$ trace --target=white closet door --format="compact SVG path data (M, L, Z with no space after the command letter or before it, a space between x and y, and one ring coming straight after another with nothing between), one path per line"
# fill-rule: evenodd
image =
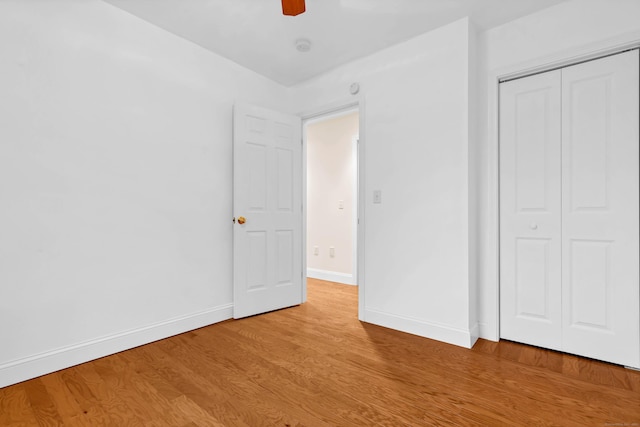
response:
M561 170L560 149L561 71L552 71L501 84L500 93L500 336L504 338L553 349L561 349L561 205L560 182Z
M637 50L562 69L562 219L563 351L625 365L638 367L640 362L639 281L639 124L639 56Z

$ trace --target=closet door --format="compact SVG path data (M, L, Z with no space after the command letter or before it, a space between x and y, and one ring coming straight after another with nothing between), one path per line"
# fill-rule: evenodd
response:
M563 315L562 350L568 352L620 364L637 367L640 363L639 278L639 112L639 56L636 50L562 69L562 285Z
M561 72L557 70L500 84L500 313L500 337L552 349L561 349L561 161L560 157L561 117Z

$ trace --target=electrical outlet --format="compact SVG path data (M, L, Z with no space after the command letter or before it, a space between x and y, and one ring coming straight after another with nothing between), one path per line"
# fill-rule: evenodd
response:
M315 256L319 255L319 248L318 246L314 246L314 251L313 251Z
M334 258L335 256L335 248L332 246L330 246L329 249L329 254L331 258Z

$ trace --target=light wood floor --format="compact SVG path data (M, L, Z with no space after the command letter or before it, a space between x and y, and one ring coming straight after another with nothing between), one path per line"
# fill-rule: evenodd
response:
M552 425L571 426L640 425L640 372L568 355L507 342L496 343L480 340L471 351L357 321L356 287L309 280L309 302L300 306L237 321L224 322L5 388L0 389L0 426L26 425L113 426L311 426Z

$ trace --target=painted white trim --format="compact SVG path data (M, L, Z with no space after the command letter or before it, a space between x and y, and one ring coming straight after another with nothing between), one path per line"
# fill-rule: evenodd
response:
M435 323L427 322L423 320L392 314L370 308L366 308L366 314L367 322L389 328L431 339L467 348L471 348L475 343L478 337L478 325L468 330L457 328L453 328L449 326Z
M524 68L519 69L515 72L503 74L499 77L499 82L504 82L537 74L578 64L584 62L623 52L626 50L638 48L640 44L640 39L633 39L629 40L625 37L621 42L618 37L610 44L602 45L602 43L598 43L591 49L586 50L582 49L573 49L569 52L563 53L546 58L541 62L537 60Z
M489 224L488 236L491 236L488 245L490 252L494 254L495 259L488 268L492 273L495 293L494 297L495 305L493 328L485 324L485 328L480 328L482 338L498 342L500 335L500 308L499 299L500 295L499 268L499 170L499 82L502 80L530 74L569 65L622 51L640 46L640 31L635 31L621 35L585 45L564 50L555 54L537 58L524 62L488 71L487 91L488 99L488 147L489 205L490 211L488 212Z
M315 115L311 117L305 117L305 124L308 125L335 119L351 114L358 111L358 103L354 103L345 106L334 111L323 114Z
M499 341L499 337L496 337L494 333L494 329L489 326L486 322L478 322L477 327L478 334L477 337L496 342Z
M346 284L351 285L355 285L354 279L352 274L343 273L324 270L311 268L307 268L307 277L333 282Z
M301 120L301 142L302 146L301 155L302 168L301 172L302 176L302 228L301 232L302 266L302 304L308 301L307 283L307 231L307 165L308 161L307 138L307 125L306 121L303 117Z
M356 277L358 288L358 317L360 321L366 321L365 304L365 214L366 193L365 176L366 165L365 161L366 137L365 119L366 115L366 105L364 95L361 95L359 99L359 128L358 151L358 170L357 183L358 187L357 196L359 199L357 205L358 216L357 235Z
M323 120L327 118L336 117L358 110L362 103L362 96L354 96L356 97L345 98L332 103L300 112L298 115L302 117L303 122L311 123L319 120Z
M233 312L233 304L226 304L214 308L164 321L136 329L87 341L73 345L16 360L0 365L0 388L83 363L156 341L216 323L232 318Z
M470 339L470 346L469 348L473 347L479 338L480 336L480 323L476 323L471 326L469 331Z
M359 160L358 153L359 135L356 135L352 140L352 165L353 169L352 184L352 234L351 238L352 248L352 266L351 270L352 274L352 283L357 285L358 281L357 279L358 273L358 216L359 212L358 183L359 179L358 172L358 166Z

